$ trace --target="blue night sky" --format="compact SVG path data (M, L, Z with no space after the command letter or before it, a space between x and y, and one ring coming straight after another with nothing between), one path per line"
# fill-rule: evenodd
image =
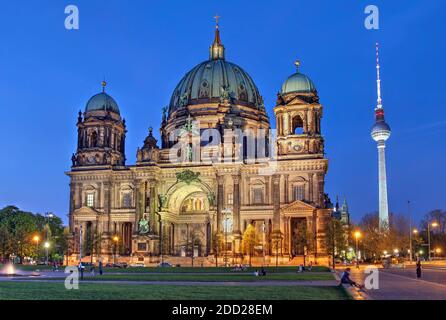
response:
M63 173L71 168L71 154L75 151L77 111L83 110L88 99L100 91L100 83L105 75L109 84L108 91L118 102L128 125L127 148L128 164L135 164L136 148L142 144L150 125L158 129L161 121L161 108L167 104L177 83L188 70L208 58L208 50L213 38L214 18L217 13L221 16L221 31L227 59L241 66L252 76L265 100L270 117L274 120L272 111L280 85L295 70L293 63L298 57L302 62L301 71L311 77L317 86L324 107L323 132L326 139L326 150L330 163L326 189L334 201L336 195L347 196L354 220L358 220L363 214L377 210L377 145L369 138L376 103L375 42L380 41L384 107L393 134L388 143L387 156L390 211L405 213L407 199L412 200L414 214L419 218L428 211L438 208L446 209L444 182L446 178L445 168L446 98L444 90L446 35L446 2L442 0L418 1L396 0L392 1L270 0L242 1L231 0L157 1L78 0L70 1L39 0L35 1L3 1L0 13L0 115L2 122L0 129L0 206L14 204L25 210L37 212L52 211L66 219L69 199L69 178ZM364 9L369 3L380 7L380 31L369 31L364 28ZM77 4L80 11L80 31L69 31L64 28L65 5Z

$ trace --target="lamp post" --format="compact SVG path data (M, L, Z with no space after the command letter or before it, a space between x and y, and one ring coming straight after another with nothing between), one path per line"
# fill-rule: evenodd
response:
M266 231L266 227L265 220L263 221L262 230L262 245L263 261L263 266L265 266L265 245Z
M442 251L441 248L436 248L434 251L434 260L437 256L438 258L439 253L440 255Z
M52 218L55 216L51 213L47 213L49 212L45 213L47 227L45 229L45 236L46 244L45 242L46 254L46 265L48 265L48 248L46 248L46 246L49 240L48 237L48 230L50 227L49 223L51 218Z
M39 256L39 245L40 237L37 235L36 234L33 238L33 240L36 244L36 253L37 257L36 260L38 260Z
M356 260L356 264L357 268L359 268L359 264L358 249L358 241L361 236L361 233L358 231L357 230L354 234L355 238L356 248L355 252Z
M410 201L408 201L408 206L409 224L409 258L411 263L413 260L413 256L412 239L412 219L410 207Z
M117 247L119 241L119 237L118 236L114 236L113 240L114 242L114 253L113 262L115 265L116 261L116 257Z
M49 254L49 250L50 244L47 240L44 244L44 246L46 254L46 259L45 264L48 265L49 260L48 258Z
M431 226L435 228L436 226L437 228L438 224L437 222L431 222L433 223L428 222L427 230L428 234L428 251L429 249L428 257L430 262L431 260L431 235L430 228Z
M82 249L83 243L82 245L83 235L83 227L81 224L79 231L80 229L79 236L79 260L81 264L82 261Z
M228 229L229 225L228 220L229 222L229 216L232 212L233 211L229 208L225 208L222 212L224 214L225 218L225 223L224 227L225 231L225 237L224 252L225 250L224 257L225 264L226 268L228 266L227 245Z

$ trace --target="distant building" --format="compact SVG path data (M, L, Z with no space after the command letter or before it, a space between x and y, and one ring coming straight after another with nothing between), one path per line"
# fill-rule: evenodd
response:
M339 205L339 201L338 197L335 206L333 210L333 217L339 220L344 225L350 225L350 215L348 206L346 198L345 197L342 206Z

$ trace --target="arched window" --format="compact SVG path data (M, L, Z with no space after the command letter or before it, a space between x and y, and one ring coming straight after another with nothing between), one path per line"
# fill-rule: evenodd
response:
M97 134L95 130L91 135L90 142L90 147L94 147L93 148L97 146Z
M122 207L125 208L131 208L132 206L132 193L130 192L124 192L122 196Z
M304 195L305 190L304 185L300 185L302 184L298 185L294 185L293 188L293 200L296 201L301 201L305 199L305 193Z
M304 134L304 126L302 118L298 115L294 117L292 121L293 134L298 135Z

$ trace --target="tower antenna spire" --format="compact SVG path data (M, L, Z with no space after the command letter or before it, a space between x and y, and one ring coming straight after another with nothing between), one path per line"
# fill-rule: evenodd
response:
M379 44L377 41L376 46L376 61L377 79L377 109L383 109L381 93L381 84L380 71L379 52Z

